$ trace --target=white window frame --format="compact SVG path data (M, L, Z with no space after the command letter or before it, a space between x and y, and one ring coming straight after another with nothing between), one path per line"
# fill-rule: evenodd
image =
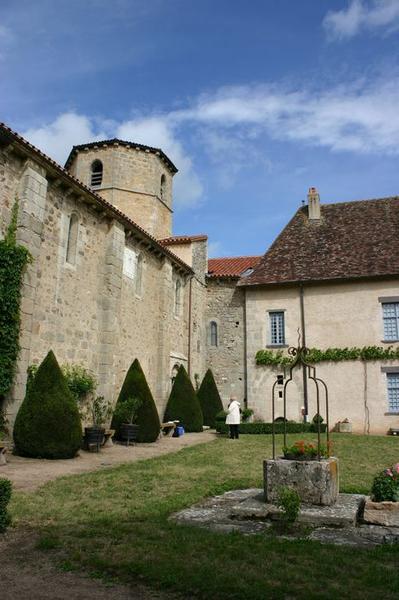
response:
M269 324L268 322L269 330L269 339L267 345L277 347L286 346L285 323L285 311L276 309L274 310L269 310L268 313Z
M383 332L383 340L390 342L399 340L399 301L397 300L395 301L382 301Z

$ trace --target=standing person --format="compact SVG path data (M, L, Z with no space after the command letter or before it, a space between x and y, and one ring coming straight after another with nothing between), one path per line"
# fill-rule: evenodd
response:
M230 434L230 439L239 439L239 426L241 418L240 417L240 404L234 396L231 396L227 411L226 422L229 426Z

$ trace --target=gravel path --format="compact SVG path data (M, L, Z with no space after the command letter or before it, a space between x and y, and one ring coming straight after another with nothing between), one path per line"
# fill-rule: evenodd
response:
M188 433L178 438L164 437L154 443L137 445L128 447L118 444L102 449L99 453L81 451L76 458L63 460L48 460L24 458L8 454L6 465L0 467L0 476L10 479L13 483L13 489L21 491L33 491L43 484L60 476L77 474L90 471L100 470L124 463L128 463L143 459L151 458L177 451L183 448L214 440L216 436L215 432L205 431L201 433Z

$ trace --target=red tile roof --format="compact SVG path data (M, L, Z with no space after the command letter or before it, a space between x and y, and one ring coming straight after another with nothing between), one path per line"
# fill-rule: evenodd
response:
M320 281L399 276L399 197L387 198L321 205L321 220L308 220L308 207L301 207L283 230L263 257L251 275L238 283L243 286L287 284L310 281Z
M171 245L186 244L194 242L204 241L208 241L208 235L202 235L184 236L174 236L167 238L159 240L160 243L165 246Z
M214 258L208 260L208 272L207 276L211 278L221 278L225 277L238 278L246 271L251 268L253 268L257 265L261 258L260 256L242 256L240 257Z
M135 231L146 239L155 250L167 256L176 264L183 269L192 273L192 269L181 259L165 247L151 235L121 211L72 175L64 168L6 125L0 122L0 145L15 142L22 149L28 153L33 153L39 161L40 160L50 167L57 173L72 184L77 185L81 191L91 198L91 200L123 223L126 228Z

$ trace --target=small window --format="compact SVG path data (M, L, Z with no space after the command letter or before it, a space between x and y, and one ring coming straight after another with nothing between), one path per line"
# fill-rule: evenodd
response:
M100 160L96 160L92 163L91 168L91 187L93 188L100 187L102 183L103 173L103 165L101 161Z
M142 289L142 284L143 262L143 258L142 254L139 254L137 258L136 265L136 294L141 297Z
M166 192L166 177L164 174L161 176L160 189L160 198L163 200L165 200Z
M135 279L136 274L137 262L137 256L135 251L130 248L125 247L124 251L123 268L123 274L131 279Z
M218 346L218 326L216 322L211 320L210 325L210 340L211 346Z
M180 313L181 309L181 284L180 279L176 279L175 284L174 312L177 317Z
M394 373L387 373L387 380L388 402L388 411L392 413L399 413L399 372Z
M74 266L76 262L76 255L78 235L78 216L75 214L71 214L68 227L68 233L66 255L66 262Z
M270 345L285 345L284 317L284 311L279 311L277 312L269 312L270 326Z
M392 302L388 303L382 303L383 314L384 336L384 340L389 341L394 341L399 340L399 302Z

